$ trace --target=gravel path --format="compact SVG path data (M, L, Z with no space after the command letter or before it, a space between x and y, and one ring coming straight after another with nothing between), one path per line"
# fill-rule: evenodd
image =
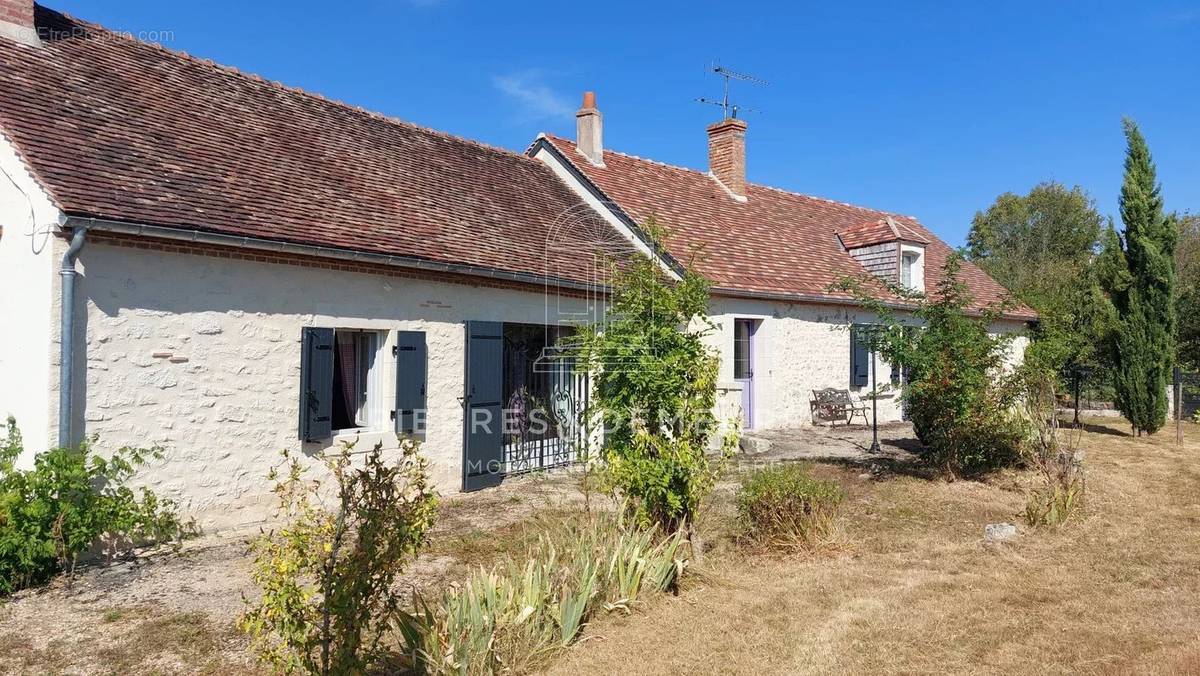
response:
M917 459L914 453L917 445L911 424L906 422L882 423L878 430L881 449L878 453L868 452L872 439L871 426L861 425L831 427L826 425L780 430L753 431L746 434L743 443L748 452L748 459L757 462L796 460L835 460L869 464L873 462L910 463Z

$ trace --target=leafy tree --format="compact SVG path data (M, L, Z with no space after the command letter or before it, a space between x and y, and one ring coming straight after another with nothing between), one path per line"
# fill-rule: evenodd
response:
M1103 346L1109 323L1106 300L1098 285L1092 266L1103 230L1104 221L1089 195L1080 187L1069 188L1056 182L1046 182L1033 187L1026 196L1004 192L986 211L976 212L968 238L968 256L1011 292L1014 297L1038 311L1040 322L1026 355L1027 360L1056 374L1067 363L1097 367L1103 362Z
M1125 163L1125 175L1119 202L1124 231L1120 238L1111 227L1106 234L1106 245L1099 268L1117 317L1111 346L1114 363L1113 385L1116 391L1116 404L1138 434L1156 432L1165 423L1168 404L1166 391L1174 358L1176 322L1174 289L1177 225L1172 217L1165 216L1154 165L1144 138L1133 121L1126 118L1124 125L1128 145Z
M1088 265L1097 247L1104 223L1089 195L1079 186L1069 188L1057 182L1045 182L1033 187L1026 196L1005 192L985 211L976 213L968 237L968 253L973 262L983 267L999 282L1011 290L1025 303L1045 297L1052 298L1059 296L1059 287L1077 270Z
M960 279L961 259L956 255L948 258L936 290L927 297L892 286L893 291L915 305L911 318L899 318L890 307L875 298L866 285L874 280L846 279L838 287L852 291L859 301L876 315L875 325L864 334L868 344L908 370L911 379L901 394L926 458L950 477L977 474L1018 461L1025 430L1021 421L1011 413L1021 392L1022 374L1008 367L1007 362L1014 334L991 334L990 327L1006 307L994 307L982 313L967 312L972 300L965 285Z
M1192 371L1200 368L1200 216L1186 214L1178 217L1178 244L1175 255L1176 275L1177 346L1179 363Z
M669 533L691 523L701 501L714 485L716 467L705 454L718 426L714 413L719 358L703 341L713 327L708 317L709 283L690 269L677 281L670 278L655 260L640 255L613 269L609 312L605 325L586 328L577 338L578 366L594 374L595 393L590 414L601 417L606 430L602 455L610 485L628 501L628 507L640 523L658 523ZM652 219L643 226L655 240L662 241L663 232ZM737 445L736 428L722 442L727 453Z

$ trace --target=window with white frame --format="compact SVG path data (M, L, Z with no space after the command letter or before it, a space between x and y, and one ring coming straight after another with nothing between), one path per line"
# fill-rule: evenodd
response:
M920 292L924 292L924 254L923 247L904 245L901 250L899 282L901 286L907 289Z
M331 397L332 405L332 428L335 432L373 427L378 423L376 411L379 390L375 382L375 368L380 342L380 335L374 331L346 330L337 329L334 333L334 368Z
M425 332L398 329L392 332L305 326L301 332L301 355L299 393L299 438L305 442L324 443L339 434L368 430L381 431L393 425L397 434L408 438L425 439L427 351ZM383 373L395 364L395 382L384 383ZM394 386L394 407L389 411L384 405L390 401L383 393ZM390 359L384 356L386 346L390 346ZM391 335L395 336L394 343L388 340Z

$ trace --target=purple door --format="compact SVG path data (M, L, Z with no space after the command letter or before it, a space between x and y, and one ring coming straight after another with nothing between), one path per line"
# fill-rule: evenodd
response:
M734 380L742 385L742 403L743 421L745 429L754 429L754 351L753 338L757 324L756 320L748 319L736 319L734 330Z

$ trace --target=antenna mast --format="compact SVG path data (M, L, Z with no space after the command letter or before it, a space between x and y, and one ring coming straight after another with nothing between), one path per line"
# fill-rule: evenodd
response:
M770 83L757 77L731 70L714 62L709 70L723 79L723 95L720 101L713 100L703 97L696 99L697 102L714 105L722 108L725 118L737 118L739 111L752 112L759 112L750 108L742 107L735 103L730 103L730 80L735 79L764 86Z

